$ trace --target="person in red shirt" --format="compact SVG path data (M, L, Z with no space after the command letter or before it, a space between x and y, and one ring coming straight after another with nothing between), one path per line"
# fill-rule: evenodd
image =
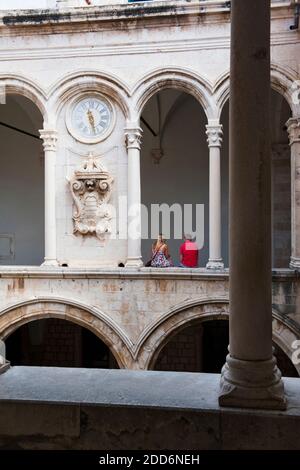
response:
M180 247L180 265L181 267L190 268L197 268L198 266L198 247L196 243L192 241L192 239L191 235L187 234L185 234L184 238L184 242Z

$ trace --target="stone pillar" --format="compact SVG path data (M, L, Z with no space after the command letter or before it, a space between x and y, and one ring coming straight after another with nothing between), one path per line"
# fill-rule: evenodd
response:
M208 137L209 155L209 260L206 266L207 269L223 269L224 267L221 254L221 167L220 156L223 132L222 131L222 125L220 125L218 121L210 121L206 127L206 133Z
M290 264L291 269L300 269L300 117L295 117L288 120L287 125L289 136L291 152L291 251L292 249Z
M140 267L143 265L141 253L141 192L140 169L140 154L142 133L142 129L139 127L129 127L125 129L128 158L128 198L127 202L128 206L128 251L126 267Z
M40 136L43 141L44 152L45 156L45 260L43 264L45 266L57 266L56 241L56 177L55 173L56 167L56 154L57 134L57 130L40 130Z
M271 159L270 124L270 0L232 0L231 30L230 139L230 339L229 353L222 372L219 402L221 406L270 409L285 409L284 386L273 355L272 342L271 245Z

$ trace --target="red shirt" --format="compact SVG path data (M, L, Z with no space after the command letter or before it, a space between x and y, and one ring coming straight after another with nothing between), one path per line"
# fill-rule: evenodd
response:
M198 249L197 244L191 241L187 240L181 245L180 250L180 254L182 255L181 260L181 262L184 266L194 268L198 266Z

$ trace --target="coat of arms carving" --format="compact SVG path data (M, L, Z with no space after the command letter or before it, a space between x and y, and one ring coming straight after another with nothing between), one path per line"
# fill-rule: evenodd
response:
M75 171L74 175L69 181L72 195L74 202L73 214L74 228L74 233L79 233L83 235L96 235L102 242L111 232L111 226L110 222L112 217L110 207L108 204L112 192L113 178L100 163L98 159L91 153L90 153L79 169Z

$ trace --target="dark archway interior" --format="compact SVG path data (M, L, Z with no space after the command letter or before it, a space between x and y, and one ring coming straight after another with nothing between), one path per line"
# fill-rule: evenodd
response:
M44 319L28 323L19 328L6 339L6 356L12 365L41 366L63 367L106 368L113 369L118 368L115 358L103 341L90 331L78 325L65 320L57 319Z
M228 320L210 320L212 321L197 322L181 330L171 337L161 351L156 361L154 368L155 370L215 373L220 373L226 359L228 353L229 335L229 325ZM276 345L274 345L275 355L277 359L278 365L283 375L287 377L298 377L297 371L287 355Z
M40 265L44 259L44 154L42 142L39 136L39 129L43 129L43 118L40 111L34 103L24 96L7 94L5 103L0 106L1 171L0 176L0 265Z

